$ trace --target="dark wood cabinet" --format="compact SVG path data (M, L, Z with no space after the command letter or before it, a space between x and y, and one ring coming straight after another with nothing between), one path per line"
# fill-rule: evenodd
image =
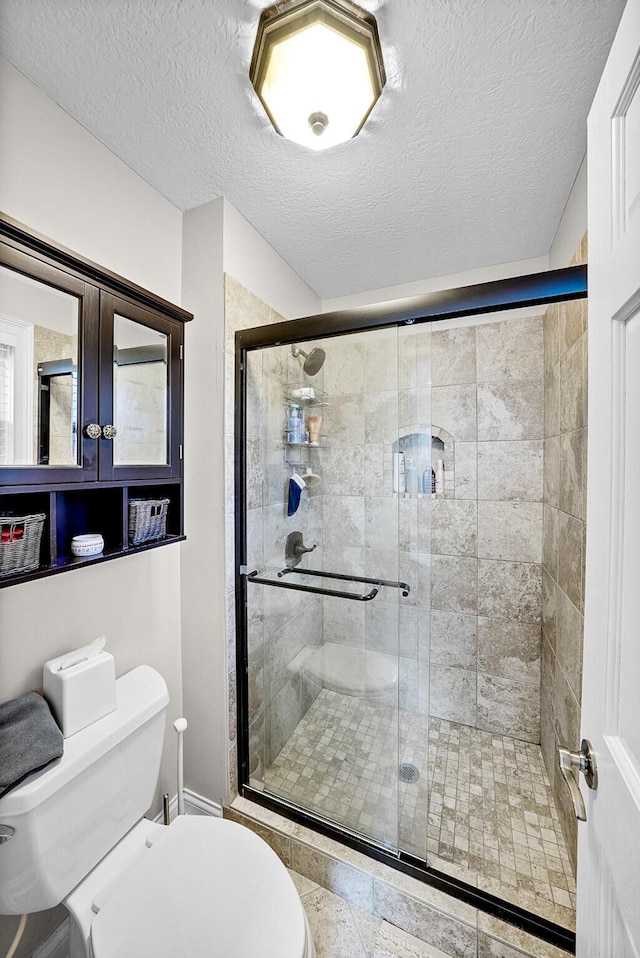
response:
M0 215L0 516L45 514L38 569L3 573L0 555L0 587L161 545L183 538L183 329L191 314L35 233L10 218ZM168 500L165 536L133 546L129 532L129 500L138 498ZM101 533L105 548L100 555L79 559L71 555L71 538L86 533Z

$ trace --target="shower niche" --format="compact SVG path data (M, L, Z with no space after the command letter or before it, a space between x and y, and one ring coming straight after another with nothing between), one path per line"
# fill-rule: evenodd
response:
M440 498L453 497L455 492L455 445L452 437L446 430L433 426L430 432L415 431L403 434L392 444L392 487L394 494L403 494L407 497L432 497ZM403 455L404 483L398 473L397 456Z

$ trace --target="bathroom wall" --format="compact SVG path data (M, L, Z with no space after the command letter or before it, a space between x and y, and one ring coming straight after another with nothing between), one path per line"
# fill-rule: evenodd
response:
M558 745L574 749L580 742L580 706L581 702L586 514L587 388L587 301L581 300L549 306L544 317L545 396L544 513L543 539L541 741L546 767L553 786L567 844L575 867L577 842L577 825L567 787L556 768L556 749ZM587 263L587 235L573 257L571 265Z
M23 223L174 302L180 303L182 214L6 61L0 57L0 208ZM41 687L41 664L49 658L105 633L108 649L114 653L118 675L144 662L156 667L166 678L171 698L169 720L182 715L182 679L180 653L180 546L176 545L4 589L0 593L0 702ZM62 908L32 916L16 958L28 957L65 916ZM175 790L175 736L167 735L158 792ZM18 919L0 919L0 954L9 948Z

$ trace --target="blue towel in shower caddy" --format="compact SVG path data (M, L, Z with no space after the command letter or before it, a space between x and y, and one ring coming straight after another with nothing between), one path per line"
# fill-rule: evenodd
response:
M289 481L288 501L287 516L293 516L297 511L300 503L301 493L306 485L305 481L295 472Z

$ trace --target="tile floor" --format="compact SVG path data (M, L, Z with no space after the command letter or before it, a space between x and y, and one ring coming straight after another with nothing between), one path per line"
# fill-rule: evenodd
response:
M574 926L575 882L539 746L462 725L402 711L323 689L265 775L264 788L392 847L397 845L440 870L480 887L568 928ZM421 774L416 783L398 782L396 755L415 766Z
M443 952L364 910L314 883L308 879L290 870L290 874L295 884L308 917L318 958L448 958Z

